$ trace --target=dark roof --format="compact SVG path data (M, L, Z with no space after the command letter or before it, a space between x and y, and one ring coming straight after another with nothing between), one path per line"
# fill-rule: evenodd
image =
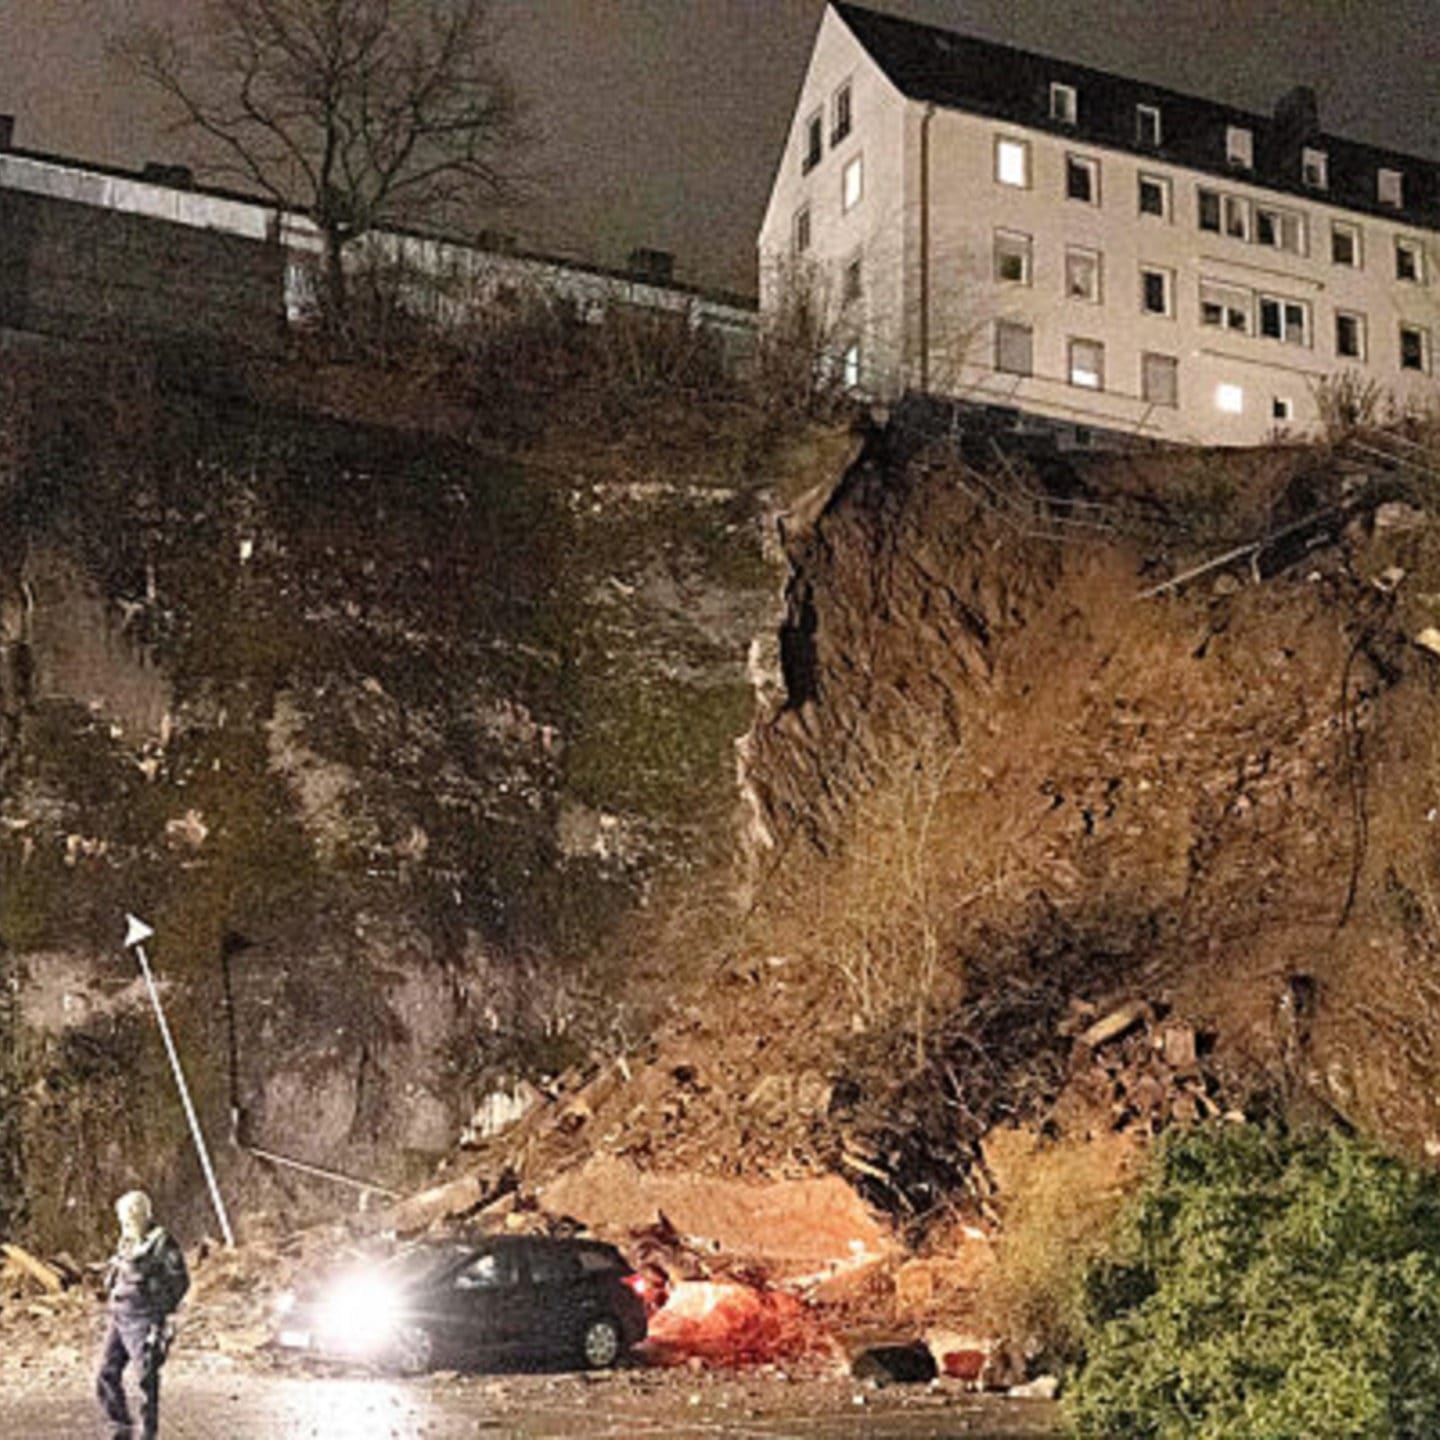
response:
M1440 225L1440 167L1434 161L1333 136L1321 131L1303 105L1268 117L1129 78L834 0L834 9L890 79L908 98L1040 129L1202 171L1393 219L1408 219L1433 227ZM1238 170L1226 162L1225 131L1230 124L1249 128L1254 136L1254 170ZM1079 93L1078 124L1068 127L1049 118L1049 87L1052 81L1073 86ZM1306 188L1300 173L1301 149L1308 146L1328 153L1328 189ZM1378 203L1375 172L1382 167L1403 172L1405 205L1400 209ZM1138 143L1135 106L1155 105L1162 113L1162 145L1151 148Z

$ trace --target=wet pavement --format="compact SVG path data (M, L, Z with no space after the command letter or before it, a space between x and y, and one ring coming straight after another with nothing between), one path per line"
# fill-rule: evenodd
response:
M161 1433L168 1440L300 1440L330 1436L342 1440L456 1440L460 1437L511 1437L515 1440L560 1440L564 1437L734 1437L738 1440L905 1440L1060 1435L1057 1408L1042 1402L973 1396L955 1389L896 1387L880 1390L843 1379L789 1379L775 1373L744 1376L676 1371L623 1371L606 1375L435 1376L415 1382L363 1376L252 1371L225 1364L218 1356L177 1358L164 1377ZM91 1398L89 1374L77 1371L34 1386L15 1376L0 1377L0 1434L34 1440L68 1440L103 1435Z

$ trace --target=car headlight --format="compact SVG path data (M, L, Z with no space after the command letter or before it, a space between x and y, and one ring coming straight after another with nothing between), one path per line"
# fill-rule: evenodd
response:
M399 1320L400 1298L395 1289L378 1276L362 1272L342 1279L324 1296L317 1310L316 1321L317 1335L325 1346L358 1355L370 1355L380 1350L394 1332Z

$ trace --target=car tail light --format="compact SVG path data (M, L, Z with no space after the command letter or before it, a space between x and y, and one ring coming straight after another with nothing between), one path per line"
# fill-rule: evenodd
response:
M664 1305L668 1296L668 1284L661 1275L632 1272L622 1277L622 1281L643 1303L648 1313L653 1313Z

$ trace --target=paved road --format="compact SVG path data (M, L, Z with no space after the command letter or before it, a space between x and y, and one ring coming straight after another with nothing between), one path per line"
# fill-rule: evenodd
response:
M839 1380L790 1381L772 1376L743 1378L631 1371L605 1376L434 1377L415 1383L362 1377L230 1371L215 1361L178 1360L167 1371L162 1413L164 1440L307 1440L310 1436L346 1440L544 1440L667 1440L696 1440L720 1436L751 1440L975 1440L979 1437L1036 1437L1057 1435L1055 1409L1042 1403L983 1399L947 1391L875 1390ZM33 1440L76 1440L102 1434L88 1392L88 1377L78 1373L56 1384L0 1388L0 1434Z

